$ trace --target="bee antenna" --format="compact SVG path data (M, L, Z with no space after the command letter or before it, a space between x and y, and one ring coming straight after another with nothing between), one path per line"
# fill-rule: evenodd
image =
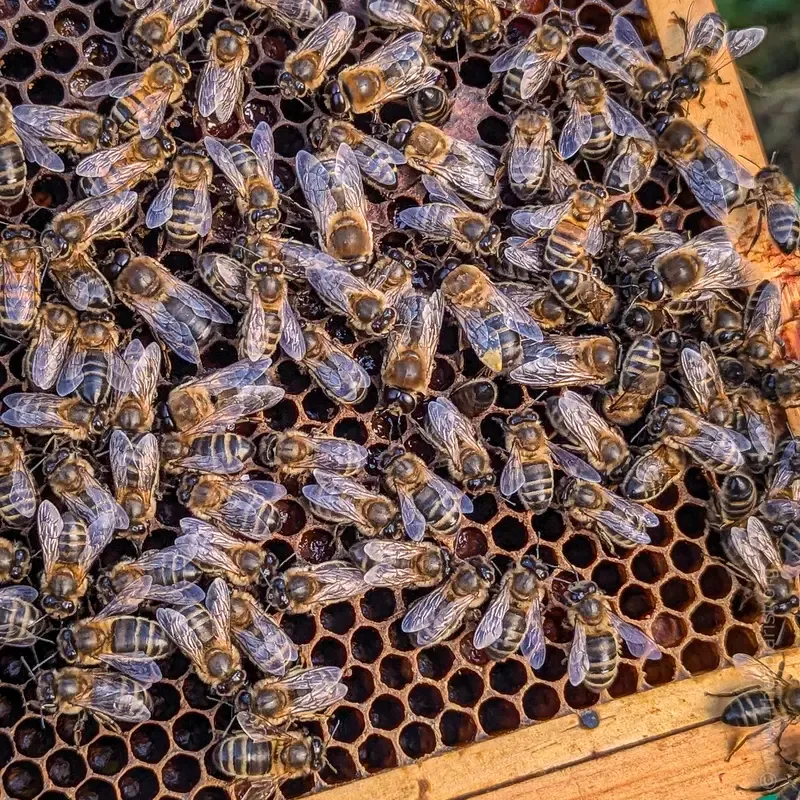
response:
M281 568L292 560L297 558L296 554L293 552L288 556L283 560L283 561L279 563L277 569L281 569Z
M754 165L755 167L760 168L760 165L755 161L751 159L745 155L740 153L739 158L750 163ZM770 163L772 163L771 160Z
M503 578L503 573L497 565L495 561L489 559L489 562L499 578Z
M645 424L635 433L631 439L631 443L635 442L638 437L647 430L647 425Z

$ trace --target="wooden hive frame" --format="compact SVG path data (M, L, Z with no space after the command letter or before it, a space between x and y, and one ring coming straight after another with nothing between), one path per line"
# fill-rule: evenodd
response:
M758 796L742 787L765 786L783 776L785 768L774 749L759 750L743 747L729 763L724 760L739 734L718 720L725 701L708 697L707 692L726 692L743 684L735 668L727 668L612 701L596 708L601 723L592 731L580 725L576 714L564 716L322 792L323 800L465 800L478 797L494 800L528 800L550 797L562 800L631 800L650 795L666 800L719 800L725 798ZM701 102L691 103L687 115L717 142L753 169L768 162L735 65L729 64L720 70L720 83L711 81ZM765 224L753 245L759 212L752 205L732 213L730 221L740 247L763 277L779 281L782 289L783 325L781 333L789 356L800 358L800 255L785 256L772 243ZM686 4L680 0L646 0L647 11L667 59L683 51L682 33L673 15L686 16ZM785 658L787 673L800 673L800 647L765 660L775 667ZM714 0L694 0L690 7L693 20L715 9ZM800 408L788 411L790 429L800 435ZM793 739L790 728L783 740L791 754Z

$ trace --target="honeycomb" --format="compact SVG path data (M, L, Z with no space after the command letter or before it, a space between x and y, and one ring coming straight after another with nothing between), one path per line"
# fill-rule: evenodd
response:
M282 797L296 797L465 744L594 705L599 697L566 681L566 658L571 638L564 607L553 597L546 612L547 658L535 675L519 656L496 664L471 646L471 626L446 643L416 651L399 626L405 607L422 592L374 589L355 602L332 605L309 615L284 615L280 623L297 644L305 663L343 667L348 693L323 724L310 722L308 729L328 740L327 765L320 774L282 783ZM623 614L649 632L664 654L658 662L624 658L609 695L618 697L715 669L736 652L754 654L766 647L757 606L723 564L718 536L709 528L709 499L714 489L694 467L651 504L661 520L650 545L613 556L552 509L536 518L491 490L474 498L474 509L453 544L457 556L488 555L501 571L525 553L537 552L570 580L570 568L597 583ZM193 800L229 800L234 787L211 763L212 748L234 719L233 705L211 696L179 653L161 664L165 679L152 687L153 720L116 735L90 719L76 744L73 717L41 718L26 706L35 694L30 671L53 654L53 645L40 641L33 650L0 650L0 764L3 796L20 800L147 800L189 797ZM0 0L0 71L11 103L71 104L87 83L136 71L121 42L125 18L114 14L109 0ZM274 129L277 171L287 196L302 204L292 167L295 154L308 145L307 128L321 101L282 100L275 86L279 65L294 45L291 35L260 20L251 47L250 75L241 118L203 130L186 103L171 119L175 138L196 143L206 132L228 139L247 133L262 120ZM430 463L435 455L410 424L381 412L375 385L360 405L349 409L332 403L293 362L281 357L272 372L287 396L249 428L256 442L269 430L312 429L355 440L376 455L397 438ZM437 53L436 64L445 72L456 106L447 130L500 153L508 138L510 121L497 90L491 89L490 58L463 47ZM300 487L289 484L290 496L281 503L287 523L267 546L284 562L294 554L312 563L328 560L351 543L315 521L297 499ZM675 175L659 164L635 200L639 230L668 214L674 227L700 231L708 221L687 192L677 193ZM4 219L43 229L54 213L76 199L77 178L44 173L29 164L28 192ZM640 0L564 0L560 9L580 27L570 53L605 34L615 13L630 15L658 55ZM473 353L461 349L456 324L445 320L431 386L437 396L481 369ZM543 396L497 376L498 402L475 421L501 469L502 418ZM416 178L403 169L399 189L385 196L366 188L380 245L409 245L409 236L391 229L395 211L417 200ZM382 343L357 340L345 323L308 298L302 309L305 318L323 319L329 334L351 350L374 379L379 377ZM140 250L161 260L173 273L199 285L191 252L164 250L158 232L134 232ZM329 13L343 9L358 15L358 32L343 65L352 64L388 38L388 32L369 30L356 0L328 0ZM507 19L508 39L520 38L558 10L550 0L527 0ZM169 490L158 505L158 522L143 548L168 546L174 540L183 510ZM224 250L239 223L218 175L213 233L205 248ZM21 390L24 346L4 337L0 339L1 395ZM205 349L204 366L219 367L237 360L232 329ZM227 14L226 5L216 0L197 32L205 38ZM102 554L100 568L134 552L131 543L117 539ZM389 124L409 114L403 103L384 106L380 120ZM310 242L307 218L298 217L291 235ZM189 59L198 62L197 34L183 42ZM792 645L794 634L788 625L772 645ZM133 317L123 308L117 308L119 326L133 328ZM433 275L421 261L416 281L428 286ZM182 379L190 368L173 359L172 379ZM145 208L156 188L151 186L140 194ZM100 257L121 243L101 243ZM253 13L242 7L236 16L253 20ZM441 253L425 248L417 254L429 258ZM551 84L543 95L552 101L556 90ZM504 223L507 206L494 219ZM112 100L97 104L106 113ZM367 472L378 474L372 459Z

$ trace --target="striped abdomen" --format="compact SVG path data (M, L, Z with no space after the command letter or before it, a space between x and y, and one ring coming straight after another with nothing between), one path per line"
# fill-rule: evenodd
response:
M776 243L783 252L789 254L795 251L800 241L800 219L797 206L792 204L780 202L769 202L767 218L770 234Z
M236 459L246 461L254 454L254 448L249 439L233 433L217 433L194 438L190 447L192 455L211 456L221 459L228 465Z
M521 84L524 74L524 70L513 68L506 72L503 82L503 95L508 104L514 108L523 102L521 95Z
M38 612L30 603L12 600L0 605L0 629L9 632L19 630L32 630L38 618Z
M518 497L526 509L539 514L549 507L553 497L554 481L552 464L546 460L522 464L525 481L518 492Z
M201 344L213 334L214 324L211 320L197 315L193 308L182 301L170 295L164 302L165 307L171 316L175 318L178 322L183 323L189 328L194 339Z
M494 660L504 660L515 653L527 630L527 619L525 614L517 608L511 607L506 613L503 620L502 634L493 644L486 648L486 653Z
M259 163L254 153L250 147L238 142L228 145L229 152L237 169L245 179L260 176Z
M136 118L136 114L142 104L137 92L120 99L114 104L110 113L110 117L116 124L119 130L119 133L122 138L129 138L137 134L139 130L139 125Z
M610 152L614 139L614 135L607 123L603 114L598 111L591 114L592 126L592 132L589 141L580 149L580 153L586 160L599 160L603 158Z
M107 354L102 350L92 348L85 351L83 371L83 379L78 389L79 396L91 405L98 405L106 402L111 392L111 388L108 378L109 366Z
M616 677L619 659L619 649L615 634L611 630L596 634L587 634L586 648L589 665L584 681L587 688L599 692L609 687Z
M202 221L201 212L195 206L196 190L189 188L181 187L176 190L173 202L173 214L166 224L166 232L176 245L187 247L191 246L198 237L198 230Z
M149 571L148 574L152 577L155 584L161 586L172 586L183 581L192 583L200 579L202 572L194 563L184 563L184 559L175 557L173 563L160 566Z
M63 563L73 564L78 563L84 552L87 546L88 540L88 536L85 527L79 523L73 526L71 530L65 524L65 529L59 537L57 561Z
M245 734L238 734L225 739L215 752L214 759L218 768L229 776L243 778L264 776L270 773L273 759L272 742L268 740L252 740Z
M721 720L728 725L740 727L748 727L762 725L772 720L775 715L775 708L772 696L764 690L754 689L743 693L734 698L725 708L721 716Z
M114 654L142 654L156 658L169 655L173 649L170 641L157 623L143 618L133 617L120 617L113 621L111 637L111 649Z
M180 609L181 614L185 617L190 627L205 646L216 639L211 617L208 611L202 605L193 605Z
M461 522L460 504L451 494L443 495L429 486L425 485L414 494L414 502L418 509L425 518L428 525L433 532L442 535L451 535L456 532Z
M14 528L21 528L26 527L32 522L36 509L36 500L28 504L29 506L29 515L26 516L17 509L11 498L12 493L13 475L12 473L0 477L0 518L6 526Z
M585 254L586 228L569 219L565 218L560 221L548 236L545 252L545 259L547 263L553 270L565 268L569 269L574 268L576 264Z
M24 193L26 182L26 166L21 146L15 141L8 141L0 146L0 203L7 204L13 203L20 199Z
M520 335L508 327L505 316L502 312L496 311L484 316L484 321L487 326L496 333L500 341L501 369L506 370L517 366L522 363L523 355Z

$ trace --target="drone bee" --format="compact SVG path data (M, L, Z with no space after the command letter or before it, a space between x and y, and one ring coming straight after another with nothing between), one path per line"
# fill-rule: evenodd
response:
M370 16L380 27L395 30L403 30L418 31L424 34L426 40L439 47L448 48L455 46L461 26L460 18L448 8L434 0L369 0L367 7Z
M349 600L359 596L369 588L365 583L363 574L359 568L343 560L333 560L318 564L304 564L292 567L271 579L267 588L267 601L270 606L293 614L308 613L321 606Z
M748 301L745 313L745 326L744 337L739 353L755 366L764 367L770 363L775 350L777 332L781 322L781 293L778 285L770 281L764 281L755 288Z
M596 533L607 544L624 549L651 542L645 528L659 526L658 516L636 504L620 497L596 483L590 483L580 479L571 478L561 487L564 506L570 518L579 525L584 526Z
M156 515L156 500L159 484L159 460L158 443L153 433L147 433L131 441L122 430L114 430L109 441L109 457L115 492L116 501L128 516L129 525L122 535L141 541L148 533Z
M313 31L301 42L296 50L288 54L278 78L278 85L283 97L288 99L303 97L319 88L325 81L328 72L339 62L349 49L355 32L356 18L345 12L340 12L330 17Z
M429 402L426 409L425 435L446 458L451 477L471 492L480 492L494 483L494 475L489 456L484 445L480 443L471 424L447 398L439 397Z
M318 469L347 476L352 476L360 472L367 462L368 452L366 448L356 443L335 437L310 435L294 430L283 433L272 432L265 438L260 446L261 461L269 468L276 469L281 474L303 474Z
M122 249L115 254L114 266L118 271L115 283L115 291L122 302L143 317L156 337L180 357L191 364L200 364L199 345L203 344L213 335L216 324L228 324L233 320L225 309L192 286L175 277L154 259L144 256L134 256L130 251Z
M343 142L335 153L321 160L306 151L300 151L295 159L298 181L314 218L321 246L328 254L357 271L372 258L373 238L358 162L350 146Z
M304 331L306 350L301 363L308 369L314 379L325 393L336 402L348 405L357 404L363 400L371 383L370 377L363 367L332 340L321 326L309 325Z
M724 476L719 488L719 492L717 496L718 518L724 526L726 526L748 517L755 512L758 502L758 490L753 479L743 472Z
M504 575L498 592L490 602L475 631L473 641L476 649L485 650L492 660L503 660L514 654L518 649L535 671L544 664L546 653L546 643L543 624L543 607L545 592L543 583L551 573L547 565L529 556L523 556L518 566L509 569Z
M627 461L629 454L628 446L619 432L608 425L580 395L568 389L562 389L560 396L550 398L547 402L547 412L555 431L586 452L587 460L592 467L604 474L612 473Z
M337 78L328 82L325 88L325 102L333 117L375 112L386 103L403 98L436 83L441 72L429 64L427 54L423 46L424 35L420 32L413 32L404 35L381 47L367 58L354 65L341 70Z
M0 645L15 647L31 647L36 643L38 636L38 631L41 626L41 614L33 605L38 595L37 590L30 586L14 586L10 587L0 587Z
M4 525L10 528L25 528L31 523L35 514L38 500L38 493L36 484L25 462L25 452L22 446L6 428L0 428L0 519ZM18 561L19 557L15 555L13 560ZM23 559L24 564L29 559Z
M244 22L228 18L221 21L205 46L208 58L198 79L197 90L197 107L201 117L208 119L214 117L221 124L227 123L244 96L244 80L245 70L250 54L250 33Z
M274 182L274 142L271 129L265 122L260 122L253 131L250 146L240 142L224 143L211 136L206 136L203 141L208 154L235 190L237 210L251 230L266 231L273 227L280 219L279 203L280 197Z
M299 668L291 670L281 677L271 677L260 680L251 687L242 691L236 698L237 718L243 730L252 736L264 736L275 729L293 722L318 718L321 712L347 695L347 686L341 682L342 670L337 667L315 667L308 669Z
M363 536L370 537L381 535L392 536L399 528L399 511L394 502L388 498L367 489L360 484L339 474L316 469L312 472L317 484L304 486L302 492L315 516L335 525L354 525Z
M40 248L35 244L36 234L31 227L8 225L0 235L0 325L8 336L15 337L25 336L36 324L41 298L41 281L44 262Z
M527 40L509 49L494 59L490 66L492 74L507 73L503 83L503 92L505 99L515 105L536 97L550 80L555 66L567 57L573 28L568 23L560 18L551 18L535 28Z
M570 111L559 138L559 152L562 158L568 159L578 153L587 160L598 160L604 158L611 150L615 137L631 137L647 140L652 138L646 129L633 114L610 97L604 85L592 68L572 70L566 77L567 101Z
M678 170L703 210L718 221L724 222L729 210L743 199L745 192L753 187L755 179L728 152L712 141L690 121L681 117L673 118L668 115L659 115L655 124L659 153Z
M94 83L85 89L83 95L87 98L97 98L109 95L117 100L109 116L117 126L121 137L127 139L140 132L142 139L151 139L162 129L168 107L182 103L185 86L191 78L190 64L178 56L168 55L163 58L153 62L142 72L112 78ZM198 0L188 0L194 4ZM157 0L161 3L167 0Z
M568 674L571 685L577 686L582 684L591 691L600 692L612 685L617 675L621 653L621 642L624 641L632 656L652 660L661 659L661 653L655 643L637 627L624 621L611 610L610 603L593 581L578 581L570 585L565 594L570 622L575 630L568 661Z
M139 339L131 339L122 356L130 376L130 383L127 391L118 395L115 400L113 412L114 424L130 434L140 434L150 432L154 418L154 406L161 367L161 351L157 343L151 343L145 348Z
M614 378L616 371L617 351L615 343L607 337L600 336L578 337L549 335L547 340L526 348L524 362L509 373L511 380L540 389L569 386L603 385L608 383Z
M447 189L453 191L482 208L488 208L495 204L498 198L498 189L496 179L499 163L495 156L483 148L450 136L434 126L424 122L413 123L407 120L401 120L395 124L389 140L390 145L404 152L407 164L421 173L433 176Z
M442 242L454 245L459 252L486 257L497 252L501 239L501 232L498 226L494 225L488 216L471 210L458 196L441 186L438 181L427 176L423 176L422 181L428 192L432 201L421 206L402 209L396 216L397 226L410 228L424 235L427 241Z
M428 588L440 583L449 575L451 564L451 554L444 548L431 542L397 542L378 539L364 542L358 542L350 548L349 555L365 571L364 580L369 586L400 588L412 587L419 588Z
M79 398L61 398L47 393L23 392L6 395L2 400L8 408L0 417L0 421L7 425L24 429L28 433L40 435L61 435L78 442L102 434L108 426L105 413L85 403Z
M759 234L764 215L766 216L768 229L774 243L787 255L795 252L800 242L800 205L796 197L795 188L777 166L771 164L755 174L753 188L748 199L758 204L759 212Z
M665 377L661 369L661 353L655 338L644 334L634 340L625 355L621 369L617 387L614 392L603 395L601 409L603 414L610 422L620 425L631 425L641 418L647 405L664 382Z
M152 0L149 4L134 17L127 44L134 56L141 60L150 61L168 54L177 49L183 35L197 27L201 19L211 6L210 0Z
M211 584L205 597L205 605L193 604L182 606L179 610L161 607L156 610L157 621L170 638L191 662L199 679L213 688L214 693L224 697L234 695L246 680L239 651L232 643L230 630L231 602L229 590L223 578L216 578Z
M688 465L688 458L684 452L663 444L659 444L653 449L639 457L631 466L622 483L621 490L625 497L636 502L648 502L656 497L669 486L684 475Z
M325 4L320 0L246 0L246 5L258 12L267 12L268 17L278 26L292 30L316 28L325 21L327 14Z
M17 583L25 580L30 572L31 566L31 555L28 547L19 542L11 540L5 537L0 537L0 583Z
M448 580L430 593L412 603L403 619L401 626L403 632L412 634L412 639L416 647L426 647L443 641L456 632L470 610L480 608L488 597L490 588L494 581L494 571L490 563L481 556L456 563Z

